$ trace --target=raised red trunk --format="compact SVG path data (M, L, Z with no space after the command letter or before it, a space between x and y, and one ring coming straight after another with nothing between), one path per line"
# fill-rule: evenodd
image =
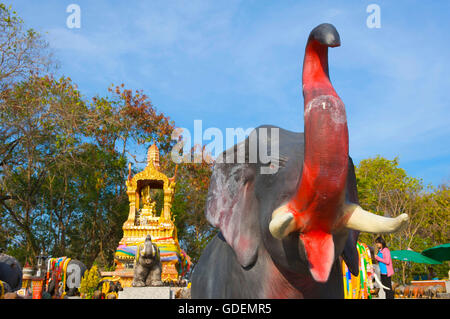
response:
M327 280L334 258L334 245L332 237L332 232L339 222L342 215L342 205L344 200L348 163L348 132L344 105L332 86L328 74L328 47L310 38L306 48L303 74L305 151L302 176L296 194L287 205L289 210L293 213L310 265L311 273L315 279L322 282Z

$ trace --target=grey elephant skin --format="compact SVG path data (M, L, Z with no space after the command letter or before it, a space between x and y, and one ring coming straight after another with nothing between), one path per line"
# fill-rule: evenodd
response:
M6 283L9 287L9 292L16 291L20 289L22 285L22 269L20 263L14 257L4 254L0 254L0 280Z
M160 259L160 255L158 247L152 243L150 235L148 235L145 240L143 246L142 244L138 247L139 251L137 252L134 272L134 276L132 284L133 287L156 286L162 286L163 284L161 280L161 273L162 267Z
M241 247L232 248L227 242L221 232L208 244L193 272L191 298L344 298L340 259L336 258L327 282L319 283L314 280L308 269L308 263L298 233L293 233L283 240L276 240L268 230L272 212L296 191L298 180L301 175L304 152L304 140L303 133L296 133L272 126L261 126L249 135L261 136L258 132L262 129L270 132L272 127L279 129L279 150L280 160L278 172L274 174L260 174L260 169L268 164L256 163L231 164L221 163L216 164L211 178L206 210L236 210L231 217L230 224L237 228L235 240L247 244L245 259L249 260L244 266L238 259L236 250L245 250ZM356 249L357 231L343 229L332 236L335 244L335 255L344 257L353 275L358 273L358 257ZM346 197L349 201L357 203L356 180L352 161L349 157ZM246 161L249 154L249 138L225 153L236 156L239 148L245 146ZM224 198L233 198L233 206L224 206ZM267 144L271 144L271 137L269 133Z

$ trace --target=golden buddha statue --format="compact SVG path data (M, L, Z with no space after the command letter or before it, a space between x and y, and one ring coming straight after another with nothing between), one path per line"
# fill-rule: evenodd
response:
M156 201L152 200L150 195L151 191L150 186L146 186L148 187L145 187L141 190L142 202L143 205L140 211L139 221L139 225L146 225L150 223L150 218L155 217L154 215L155 211Z

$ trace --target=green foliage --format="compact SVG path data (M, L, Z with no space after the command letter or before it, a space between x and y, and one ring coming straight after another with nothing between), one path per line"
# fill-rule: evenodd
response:
M373 159L362 160L356 169L359 199L366 207L371 209L382 215L391 215L396 216L402 208L391 205L399 196L408 199L413 196L423 188L420 180L408 176L404 169L398 167L399 161L397 157L392 160L388 160L379 156Z
M195 265L207 244L218 231L210 225L205 216L204 211L209 185L210 178L212 171L212 165L203 161L200 163L180 163L177 168L175 193L172 206L172 211L177 229L178 238L182 247L188 254ZM161 159L161 167L166 172L174 172L176 165L170 160L170 156L168 155ZM191 150L195 154L195 147Z
M39 33L32 29L25 29L23 21L11 7L0 2L0 54L2 58L0 61L0 87L5 90L12 82L28 77L30 72L36 75L49 70L56 66L51 53L48 49L48 43L43 39Z
M95 291L97 290L97 287L101 280L101 278L99 274L98 269L96 265L93 265L89 270L85 271L85 272L81 280L79 292L80 291L81 294L83 299L92 299Z
M0 103L0 139L0 160L2 164L0 171L1 198L2 198L0 209L6 214L3 224L8 232L8 239L17 240L20 248L21 237L25 239L27 254L34 256L39 252L39 243L46 234L45 228L46 212L43 208L43 191L51 173L67 175L70 167L73 167L76 148L80 141L80 136L74 128L83 128L82 124L86 106L80 102L80 95L67 78L54 79L50 77L31 77L25 81L19 82L10 89L3 91Z

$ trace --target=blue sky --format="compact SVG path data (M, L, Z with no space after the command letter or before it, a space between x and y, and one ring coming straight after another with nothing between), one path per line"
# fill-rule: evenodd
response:
M450 65L449 61L450 1L265 1L261 0L149 1L14 0L8 1L29 26L45 34L61 65L57 73L70 76L85 96L106 95L108 85L125 83L128 88L144 90L158 110L170 116L179 127L193 128L194 119L202 119L204 128L217 127L224 132L227 127L244 129L270 123L294 131L303 131L303 100L301 90L301 70L306 40L311 29L323 22L334 23L341 36L341 47L329 50L330 74L333 84L346 106L350 138L350 154L357 164L361 159L380 155L390 159L400 156L400 166L410 174L434 185L450 180ZM66 8L73 2L81 7L81 29L68 29ZM368 28L366 7L374 3L380 6L381 28Z

